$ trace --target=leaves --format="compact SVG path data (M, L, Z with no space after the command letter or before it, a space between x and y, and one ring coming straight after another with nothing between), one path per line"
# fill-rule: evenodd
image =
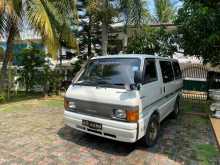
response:
M146 27L146 28L138 32L133 36L131 40L129 40L128 47L128 53L148 54L155 54L155 53L161 56L168 56L172 57L173 53L177 51L176 38L176 34L173 30L173 32L166 31L166 29L162 28L156 29L148 27Z
M220 60L220 17L219 12L220 14L220 3L213 1L202 2L204 1L195 1L185 0L183 7L179 10L177 20L176 18L175 24L177 25L179 34L182 34L179 39L179 43L180 47L184 50L185 55L189 55L193 56L202 57L204 63L208 63L218 64Z
M27 10L26 12L29 23L31 24L33 28L35 28L40 31L44 39L46 39L49 41L46 41L47 45L48 46L52 45L52 47L56 47L57 42L56 39L54 29L51 23L50 18L48 12L49 10L47 5L51 2L47 2L44 0L35 0L33 1L26 1L27 3Z
M166 23L171 22L174 16L175 11L174 8L171 3L170 0L156 0L153 2L155 2L156 18L155 17L156 22L162 23Z

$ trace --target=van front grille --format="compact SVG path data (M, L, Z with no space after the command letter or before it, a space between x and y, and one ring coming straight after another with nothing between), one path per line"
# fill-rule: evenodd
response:
M99 117L108 118L112 118L114 108L115 109L128 109L127 106L103 103L88 101L73 99L67 99L74 102L76 107L76 109L72 110L68 110L70 111L83 114Z

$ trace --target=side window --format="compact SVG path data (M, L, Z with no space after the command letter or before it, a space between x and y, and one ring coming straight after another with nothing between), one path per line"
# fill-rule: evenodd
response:
M174 75L171 62L167 61L160 61L160 65L163 79L163 82L166 83L174 80Z
M150 82L157 81L157 73L155 61L154 59L145 59L145 66L144 79L144 83L148 83Z
M178 62L173 62L173 66L175 77L175 79L179 79L182 78L182 75L180 67Z

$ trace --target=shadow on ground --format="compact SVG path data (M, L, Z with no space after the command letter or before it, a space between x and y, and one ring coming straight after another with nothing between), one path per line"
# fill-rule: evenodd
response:
M214 164L218 162L218 158L211 152L207 151L206 147L215 151L215 144L208 120L207 118L183 114L176 120L169 117L164 120L161 124L161 128L159 136L157 143L154 147L149 148L145 147L143 142L139 141L133 144L119 142L88 134L77 131L67 126L64 127L59 130L58 134L61 138L81 146L92 149L100 151L115 156L130 157L136 155L135 157L142 159L144 155L145 160L152 159L166 159L172 162L171 164L175 163L180 164L203 164L208 162L210 164ZM205 155L201 150L201 146L204 150ZM212 157L206 156L208 155L212 155ZM205 144L205 146L201 145Z
M127 156L134 151L136 150L134 149L149 151L153 153L157 153L158 145L160 144L157 144L153 147L149 148L145 147L145 144L140 140L135 143L127 143L116 141L93 135L85 133L75 130L69 126L65 126L58 131L58 135L63 139L72 142L81 146L91 148L89 149L94 149L110 154L121 156ZM168 116L168 118L164 120L161 124L162 125L158 141L158 143L162 137L163 139L163 134L165 133L163 127L165 127L170 123L170 119Z
M58 135L62 138L66 140L87 148L98 150L106 153L116 155L125 156L129 155L132 151L134 151L136 147L136 143L132 144L133 143L125 143L116 141L109 139L104 138L97 136L85 133L75 130L70 127L66 126L65 126L59 130Z

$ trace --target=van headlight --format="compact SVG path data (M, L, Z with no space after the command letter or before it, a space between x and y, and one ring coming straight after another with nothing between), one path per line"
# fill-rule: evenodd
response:
M75 109L76 107L75 103L73 102L69 102L69 108L71 109Z
M139 111L138 107L133 108L128 110L118 109L113 110L113 118L121 120L124 120L130 122L137 122L139 119Z
M121 109L115 109L113 112L113 117L115 118L122 119L126 119L127 117L126 111Z
M69 101L65 99L64 100L64 107L66 110L69 109L75 109L76 107L75 103L73 101Z

